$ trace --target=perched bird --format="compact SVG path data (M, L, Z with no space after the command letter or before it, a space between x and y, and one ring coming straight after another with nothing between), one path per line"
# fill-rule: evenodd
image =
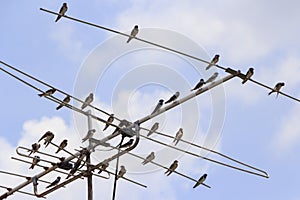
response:
M53 139L54 138L54 134L50 131L48 131L39 139L38 143L39 142L43 139L44 139L44 143L45 147L47 147Z
M92 130L89 130L86 136L82 139L82 143L89 139L90 137L91 139L96 131L95 129L90 129Z
M63 3L63 4L59 12L59 14L56 19L55 22L56 22L63 16L64 16L68 8L67 5L67 3Z
M79 167L81 163L81 161L78 162L78 160L74 165L73 167L66 178L67 180L70 176L74 175L74 174L77 170Z
M191 88L191 91L196 90L201 88L205 83L204 79L200 79L200 80L197 84L192 90Z
M66 95L68 96L64 98L62 103L60 103L60 105L55 109L58 110L69 103L71 99L69 95Z
M57 153L66 147L68 143L67 139L64 139L59 146L57 151L55 152Z
M218 76L218 72L215 72L210 78L209 77L205 83L213 82L217 77Z
M40 146L40 144L39 143L36 143L32 144L32 149L27 151L31 153L27 156L29 156L33 153L37 152L39 150Z
M165 104L169 103L173 101L174 101L179 97L180 93L178 91L172 96L171 96L169 100L165 102Z
M107 119L108 124L107 122L103 130L104 131L108 128L110 124L109 123L112 123L114 119L114 114L111 114L108 119L108 121Z
M246 81L248 81L254 73L254 69L252 68L253 67L249 68L243 81L242 80L242 84L246 83Z
M147 136L149 136L156 131L159 127L159 123L157 122L155 122L148 133Z
M47 91L40 94L38 94L38 96L43 97L45 97L53 94L57 91L56 90L55 88L52 88L48 90Z
M33 161L32 159L32 164L29 169L34 169L35 165L40 161L40 157L38 156L34 156Z
M176 171L175 170L178 166L178 162L179 161L175 160L168 169L165 173L168 177L172 172Z
M50 137L54 134L50 131L48 131L37 141L39 142L43 139L48 138L46 137Z
M219 57L221 57L217 54L216 54L209 65L206 67L206 70L210 69L212 66L216 65L219 60Z
M151 152L145 159L142 163L144 165L150 162L155 159L155 155L154 152Z
M93 93L90 93L88 97L86 97L85 101L81 107L82 110L88 106L89 104L90 106L90 104L93 100Z
M139 32L138 25L135 25L132 31L131 32L130 36L127 41L128 44L132 39L132 38L136 37L136 36L138 33Z
M117 179L120 179L118 178L123 177L126 172L126 170L124 166L122 166L124 165L120 166L120 169L118 173Z
M159 112L159 110L162 106L164 102L163 98L162 100L161 98L155 108L151 114L151 115L157 112L158 110Z
M273 93L273 92L277 92L276 99L278 97L280 89L286 84L283 82L278 82L275 86L273 90L267 94L269 95Z
M98 174L99 174L103 171L106 170L109 165L109 161L108 163L106 159L101 165L99 168Z
M176 146L182 137L183 135L183 130L181 127L176 134L176 135L174 139L173 144L175 141L175 146Z
M119 146L119 148L124 148L129 147L133 144L134 140L135 139L131 139L126 143L124 144Z
M201 176L197 182L193 187L194 188L195 188L201 184L206 180L207 176L207 174L205 174Z
M61 178L62 177L58 176L55 181L54 181L49 185L45 188L49 188L55 186L60 182Z

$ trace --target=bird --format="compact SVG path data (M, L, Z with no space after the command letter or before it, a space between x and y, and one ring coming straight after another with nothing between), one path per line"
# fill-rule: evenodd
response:
M28 156L29 156L33 153L37 152L39 150L40 146L40 144L39 143L35 143L31 145L32 147L32 149L27 151L30 152Z
M63 16L64 16L68 8L67 5L67 3L63 3L63 4L59 12L59 14L56 19L55 22L56 22Z
M32 162L32 164L29 169L34 169L35 165L40 161L40 157L38 156L34 156Z
M126 172L125 166L121 165L123 166L120 166L120 169L118 173L117 179L120 179L118 178L123 177Z
M47 188L49 188L55 186L60 182L61 178L59 175L51 184L46 187Z
M112 123L114 119L114 114L111 114L108 119L108 121L107 119L108 124L107 122L103 130L104 131L108 128L110 124L109 123Z
M218 72L215 72L210 78L209 77L205 83L213 82L217 77L218 76Z
M278 97L280 89L286 84L283 82L278 82L275 86L273 90L267 94L270 95L274 92L277 92L276 99Z
M57 153L66 147L68 143L67 139L64 139L59 146L57 151L55 152Z
M91 139L96 131L95 129L90 129L92 130L89 130L86 136L82 139L82 143L89 139L90 137Z
M50 135L44 139L44 142L45 148L50 144L54 137L54 134Z
M205 175L202 175L193 187L194 188L195 188L201 184L206 180L207 176L207 174L203 174Z
M56 90L55 88L52 88L48 90L47 91L40 94L38 94L38 96L43 97L45 97L53 94L57 91Z
M161 98L155 108L151 114L151 115L157 112L158 110L159 112L159 110L162 106L164 102L163 98L162 100Z
M82 106L81 107L82 110L88 106L93 100L93 93L90 93L88 97L87 96Z
M144 165L150 162L155 159L155 155L154 152L151 152L145 159L142 163Z
M76 161L78 162L74 163L74 165L72 169L70 171L67 177L66 178L67 180L70 176L74 175L74 174L77 170L79 167L81 163L81 161Z
M252 68L253 67L249 68L243 81L242 80L242 84L246 83L246 81L248 81L254 73L254 69Z
M147 135L147 138L149 136L156 131L159 127L159 123L157 122L155 122L151 128Z
M134 140L135 139L131 139L126 143L124 144L119 146L119 148L122 148L129 147L133 144Z
M178 166L178 162L179 161L175 160L168 169L165 173L168 177L172 172L176 171L175 170Z
M63 99L63 103L62 101L58 107L56 107L56 110L58 110L69 103L71 99L69 95L68 95Z
M175 146L176 146L182 137L183 135L183 130L181 127L176 134L176 135L174 139L173 144L175 141Z
M196 90L201 88L205 83L204 79L201 78L200 80L194 88L189 91L191 91Z
M43 139L44 139L53 135L54 134L50 131L48 131L37 141L39 142Z
M174 101L179 97L180 93L178 91L172 96L171 96L169 100L165 102L165 104L169 103L173 101Z
M136 37L136 36L138 33L139 32L138 25L135 25L132 31L131 32L130 36L127 41L128 44L132 39L132 38Z
M99 174L103 171L107 169L106 168L109 166L109 163L106 159L101 165L99 168L98 174Z
M206 70L210 69L212 66L216 65L219 60L220 55L216 54L213 58L209 65L206 67Z

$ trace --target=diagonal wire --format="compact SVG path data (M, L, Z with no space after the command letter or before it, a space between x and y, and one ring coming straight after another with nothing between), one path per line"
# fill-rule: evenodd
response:
M208 161L230 168L241 171L251 174L259 176L266 178L270 178L269 177L266 171L260 170L263 174L258 173L241 168L230 165L216 160L199 155L191 152L180 149L180 148L169 145L154 139L141 135L141 137L145 138L152 141L160 144L171 148L182 152L196 157L201 158Z
M137 37L133 37L133 39L155 46L169 51L182 55L193 59L207 64L211 64L211 63L207 61L192 55L173 49L156 43L143 39ZM92 23L82 20L65 15L62 16L62 17L85 24L98 28L111 32L121 35L125 36L126 37L130 37L130 35L123 33L119 31ZM270 90L274 89L273 88L252 79L248 79L254 83L266 88ZM292 96L287 94L280 91L279 92L279 93L293 100L300 102L300 99L298 99ZM41 11L47 12L51 14L58 15L60 14L43 8L40 8ZM213 65L216 67L225 71L226 73L226 68L219 65Z
M216 154L229 160L239 164L260 172L264 173L266 172L262 170L245 163L231 157L217 151L201 146L185 140L181 139L178 140L181 141L185 143L193 146L204 150L210 152L214 154ZM174 139L174 137L163 133L161 132L155 131L152 133L155 133L162 136ZM144 128L140 128L144 130L150 131L151 130Z

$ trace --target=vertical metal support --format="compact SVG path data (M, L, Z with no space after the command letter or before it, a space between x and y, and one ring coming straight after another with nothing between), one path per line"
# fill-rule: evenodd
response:
M90 165L91 161L90 157L90 153L89 152L86 156L87 166L87 172L88 170L87 178L87 182L88 196L88 200L93 200L93 187L92 174L90 170L91 170L91 166ZM88 129L89 131L92 130L92 123L91 110L89 110L87 111L88 115L87 114L88 118ZM90 141L89 143L89 147L91 145Z

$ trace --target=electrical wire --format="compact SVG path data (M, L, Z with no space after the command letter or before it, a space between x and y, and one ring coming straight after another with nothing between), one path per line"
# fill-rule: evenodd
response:
M153 42L143 39L137 37L133 37L133 39L155 46L169 51L182 55L193 59L207 64L211 64L211 62L207 61L189 54L170 48ZM85 24L98 28L111 32L127 37L130 37L130 35L123 33L119 31L92 23L82 20L65 15L62 16L62 17ZM254 83L266 88L269 90L273 90L273 88L252 79L248 79ZM292 96L287 94L280 91L279 92L279 93L293 100L300 102L300 99L298 99ZM58 15L60 14L43 8L40 8L40 10L54 15ZM214 66L227 72L226 68L222 66L216 64Z

